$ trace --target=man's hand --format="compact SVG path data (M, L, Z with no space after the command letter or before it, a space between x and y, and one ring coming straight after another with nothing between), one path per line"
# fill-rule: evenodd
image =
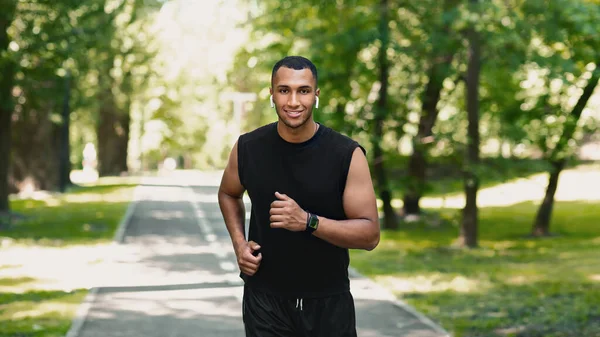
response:
M254 252L260 249L260 245L253 241L249 241L242 244L236 249L236 255L238 264L240 271L249 276L251 276L255 274L259 267L262 259L262 254L260 253L256 256L254 256Z
M302 231L306 230L307 214L293 199L284 194L280 194L279 192L275 192L275 195L278 200L274 201L271 205L270 212L270 226L273 228L283 228L292 231Z

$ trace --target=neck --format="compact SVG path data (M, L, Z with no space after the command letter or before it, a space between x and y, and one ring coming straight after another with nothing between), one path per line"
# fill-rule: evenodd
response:
M301 126L297 128L291 128L287 126L280 120L278 121L277 126L277 130L280 136L286 141L290 143L301 143L307 141L312 138L315 134L319 126L315 121L311 119Z

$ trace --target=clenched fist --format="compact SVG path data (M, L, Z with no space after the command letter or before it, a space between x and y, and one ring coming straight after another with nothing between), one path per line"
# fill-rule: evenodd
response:
M301 208L296 202L296 201L284 194L280 194L279 192L275 192L275 195L278 200L271 203L270 214L270 226L273 228L283 228L292 231L306 231L307 216L309 214Z
M254 256L254 252L260 249L260 245L253 241L249 241L244 243L237 247L236 251L235 251L239 268L241 272L249 276L251 276L255 274L259 267L262 259L262 254L260 253L256 256Z

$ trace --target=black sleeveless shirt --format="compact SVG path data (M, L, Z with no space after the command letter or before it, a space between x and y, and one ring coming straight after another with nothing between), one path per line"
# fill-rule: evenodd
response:
M253 276L241 275L247 286L282 296L297 297L319 297L349 291L348 269L349 261L348 249L338 247L312 235L307 232L294 232L284 229L275 229L270 227L270 204L276 200L275 192L283 193L295 200L301 208L314 214L335 220L346 220L342 199L353 151L358 147L365 151L357 142L321 124L315 135L304 143L289 143L282 138L277 131L277 123L272 123L240 136L238 140L238 168L240 180L247 191L252 203L248 240L252 240L261 245L262 260L259 269Z

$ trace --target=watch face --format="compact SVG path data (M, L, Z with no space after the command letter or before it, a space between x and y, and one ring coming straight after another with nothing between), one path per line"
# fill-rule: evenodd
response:
M318 226L319 221L317 216L312 215L310 218L309 225L310 228L316 229Z

